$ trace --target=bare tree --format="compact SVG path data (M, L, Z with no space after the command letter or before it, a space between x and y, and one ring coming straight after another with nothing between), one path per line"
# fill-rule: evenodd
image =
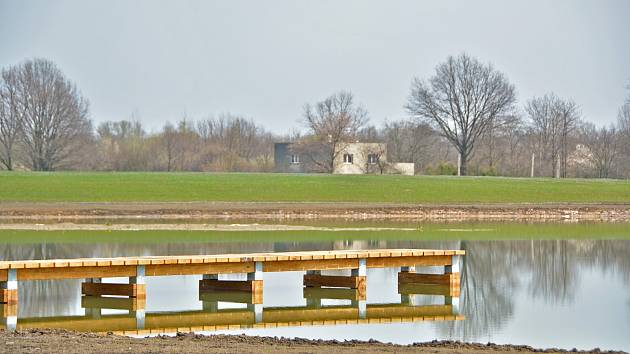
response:
M164 126L161 135L164 151L166 155L166 171L171 172L174 168L177 145L177 132L175 128L171 123L167 122Z
M107 170L130 171L141 171L150 169L149 159L149 140L146 133L136 115L134 114L131 120L125 120L114 122L104 122L100 124L97 130L97 134L99 138L99 144L104 162L102 168Z
M81 137L92 133L91 123L88 118L88 101L82 97L75 85L69 81L57 67L50 61L43 59L28 60L8 70L16 76L17 113L22 117L22 143L29 160L32 169L45 171L52 170L58 167L75 152L79 151L79 144Z
M626 103L619 109L617 121L618 134L620 153L620 163L622 171L623 176L627 178L630 177L630 103Z
M602 178L607 178L611 177L612 168L617 156L618 150L618 137L616 129L612 126L608 128L604 127L598 129L595 125L588 123L590 124L582 124L582 130L583 140L590 153L589 158L590 161L595 168L597 177Z
M225 171L236 171L267 170L271 169L271 162L273 142L273 137L254 121L237 115L225 114L215 118L209 118L197 123L197 133L202 144L206 145L205 160L210 161L210 170Z
M312 106L308 103L304 109L304 116L305 124L311 135L307 145L304 139L302 144L309 146L303 150L311 150L307 155L311 162L325 172L332 173L335 168L335 161L347 143L354 139L359 131L368 123L367 111L355 104L353 94L344 90L330 96Z
M550 163L549 175L555 175L559 172L559 177L566 177L567 173L567 160L569 153L568 149L569 143L569 136L576 128L580 120L580 115L578 107L576 103L570 100L565 100L560 98L552 93L540 97L535 97L527 102L525 109L529 116L531 121L532 132L537 138L538 161Z
M454 145L458 152L461 160L461 174L465 176L467 163L473 152L477 140L493 123L496 117L507 113L511 110L516 99L514 86L510 84L504 74L495 70L491 64L486 65L465 54L454 57L449 57L446 62L437 66L435 75L426 82L417 78L413 79L411 91L406 107L409 113L416 117L427 120L435 124L446 138Z
M8 170L13 170L15 162L15 149L20 137L22 118L18 110L17 75L16 70L3 70L0 77L0 162Z

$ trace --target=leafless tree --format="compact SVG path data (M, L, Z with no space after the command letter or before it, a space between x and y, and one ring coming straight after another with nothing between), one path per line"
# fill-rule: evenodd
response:
M19 141L21 129L22 119L18 106L18 93L17 72L14 68L10 70L3 70L0 77L0 162L8 170L13 170L15 162L15 153L16 147Z
M58 167L74 153L81 148L76 143L81 141L81 136L92 134L92 127L88 117L88 102L80 93L74 84L68 80L58 68L50 61L43 59L28 60L8 70L16 77L17 114L21 116L22 137L22 144L29 158L30 166L33 170L53 170Z
M171 172L174 168L175 160L177 145L177 132L175 128L171 123L167 122L164 126L162 130L161 137L162 143L166 157L166 171Z
M130 120L124 120L116 122L104 122L99 125L97 131L103 162L102 168L106 170L131 171L141 171L150 169L149 159L149 154L150 148L146 133L136 115Z
M602 178L607 178L611 177L611 172L619 150L618 140L618 135L615 126L598 128L591 124L583 124L581 129L584 143L590 153L589 160L595 168L597 177Z
M462 176L466 174L467 162L474 150L475 144L480 137L498 116L508 113L512 108L516 99L514 86L510 84L504 74L494 69L491 64L486 65L465 54L454 57L449 57L447 61L437 66L435 75L426 82L417 78L413 80L410 94L406 107L409 113L416 117L430 121L437 126L442 133L455 147L460 155Z
M352 93L345 91L340 91L313 105L307 104L304 109L304 122L311 136L308 142L308 147L312 152L306 156L324 172L332 173L335 168L335 162L338 156L344 148L345 144L355 139L356 135L368 122L367 111L355 103Z
M625 103L619 110L617 120L618 137L619 141L620 156L619 156L621 168L621 173L623 177L630 178L630 103Z
M273 136L252 120L234 114L225 114L215 118L209 118L197 123L197 131L202 143L208 147L206 152L211 170L222 171L238 171L267 170L271 169L271 164L273 141Z
M576 128L580 120L580 115L578 107L576 103L570 100L565 100L560 98L552 93L540 97L535 97L528 101L525 108L530 118L531 122L532 133L537 136L537 149L540 162L546 161L551 165L548 174L555 175L557 170L560 172L558 177L566 177L567 173L567 160L569 153L569 136Z
M383 139L387 144L389 161L394 162L413 162L416 166L416 170L421 170L432 161L442 159L442 154L439 152L442 139L434 129L426 122L410 121L387 121L382 130Z

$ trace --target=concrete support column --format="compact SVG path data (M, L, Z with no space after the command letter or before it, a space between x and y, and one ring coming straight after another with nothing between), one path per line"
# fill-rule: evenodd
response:
M139 309L135 311L130 311L130 314L136 318L136 329L141 330L145 328L145 316L146 314L144 309Z
M262 281L263 279L263 263L261 262L255 262L254 265L254 272L248 273L247 274L247 280L250 281Z
M4 317L2 318L6 331L15 331L17 328L17 315L14 315L6 316L3 314Z
M351 276L367 277L367 274L366 259L362 258L363 259L359 259L358 269L352 269L351 272Z
M137 266L136 267L136 276L134 277L130 277L129 280L129 284L134 284L145 285L145 266L143 265L139 265Z
M358 314L360 319L365 319L367 314L367 304L366 300L358 300L356 301L351 301L351 306L359 308L358 309Z
M460 256L456 255L452 255L452 264L444 267L444 273L447 274L460 273Z
M254 311L255 323L258 323L262 322L263 318L263 305L261 304L248 304L247 307L249 311Z
M145 265L136 265L136 277L129 277L129 284L135 285L137 289L137 298L141 298L146 299ZM143 305L142 308L138 308L134 311L129 312L136 317L136 329L145 329L145 310Z
M455 297L447 296L445 296L445 305L451 305L452 307L452 312L455 316L460 314L460 300L459 296Z

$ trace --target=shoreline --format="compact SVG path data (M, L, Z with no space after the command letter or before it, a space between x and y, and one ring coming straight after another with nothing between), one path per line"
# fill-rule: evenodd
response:
M0 353L12 353L16 352L27 353L43 352L52 353L157 353L177 353L181 352L194 353L219 353L234 352L263 353L274 352L279 354L290 353L344 353L351 354L368 352L373 353L455 353L484 354L510 352L528 353L533 352L558 353L576 352L583 353L625 353L621 351L602 351L597 348L589 350L539 349L524 345L512 345L469 343L454 341L435 341L401 345L381 342L373 340L365 341L312 340L300 338L264 337L240 335L202 335L191 333L178 333L174 336L163 336L144 338L133 338L109 334L103 335L92 333L84 333L49 329L32 329L13 332L0 330L0 340L4 345L0 347Z
M28 221L46 220L53 221L111 219L183 220L201 219L278 220L306 220L310 219L333 220L414 220L437 221L584 221L625 222L630 221L630 203L612 204L580 204L574 203L532 204L438 204L432 205L376 203L349 203L237 202L72 202L33 203L29 202L2 202L0 206L0 220L15 220Z

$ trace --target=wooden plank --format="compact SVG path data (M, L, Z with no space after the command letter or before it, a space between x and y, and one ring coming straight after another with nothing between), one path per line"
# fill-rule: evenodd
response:
M262 304L262 291L250 292L252 291L230 291L226 290L216 291L207 290L205 291L201 291L199 295L199 300L205 302L231 302L235 303L256 304Z
M433 284L444 284L454 286L459 286L460 282L460 273L442 274L423 274L403 272L398 272L398 283L410 283Z
M153 264L145 266L145 275L148 276L183 275L206 274L217 274L240 273L248 273L254 271L254 262L248 262L246 263L217 263L173 264L155 265Z
M309 274L305 274L303 280L304 286L309 287L319 287L323 286L334 287L339 287L355 289L365 289L366 276L333 276L329 275Z
M361 291L358 289L334 288L308 287L303 287L303 297L306 299L328 299L349 300L353 301L364 300L366 299L366 295L365 291Z
M406 266L443 266L452 264L452 256L435 256L430 256L395 257L387 258L366 258L366 267L371 268L399 267Z
M366 308L366 318L384 318L407 317L432 316L445 316L454 314L452 305L431 305L413 306L397 304L368 304Z
M227 280L205 279L201 279L199 282L199 292L210 291L244 291L255 292L257 291L262 292L263 282L262 280L253 280L237 281Z
M17 316L18 312L18 307L17 303L9 304L4 303L0 303L0 318L12 316Z
M5 304L14 305L18 303L18 290L16 289L0 289L0 304Z
M72 331L89 332L104 332L136 329L137 325L136 318L126 315L109 315L96 319L80 316L69 316L19 319L17 326L18 330L33 328L60 329L64 329Z
M320 259L322 260L298 261L276 261L270 262L266 260L263 264L263 271L268 272L301 271L310 270L325 270L348 269L354 269L358 268L358 259Z
M95 296L109 295L116 296L126 296L136 298L146 298L146 288L145 284L122 284L100 283L82 283L81 288L82 294L86 295Z
M119 298L95 296L83 296L81 299L81 307L84 308L107 309L112 309L133 311L142 310L146 308L146 298Z
M456 297L460 295L460 286L450 286L450 284L433 284L411 283L398 283L398 293L405 295L413 295L417 294L422 295L438 295Z
M136 266L97 266L95 267L74 267L52 268L43 268L21 269L17 271L17 280L38 280L61 279L94 278L125 277L136 276Z
M0 269L0 281L7 281L8 277L8 270L6 269Z
M184 327L213 326L222 325L220 326L238 325L236 326L251 324L255 323L255 317L252 311L241 309L232 309L228 311L221 310L218 312L191 311L188 312L172 313L147 314L145 318L145 328L157 329L158 328L172 328L174 329Z

